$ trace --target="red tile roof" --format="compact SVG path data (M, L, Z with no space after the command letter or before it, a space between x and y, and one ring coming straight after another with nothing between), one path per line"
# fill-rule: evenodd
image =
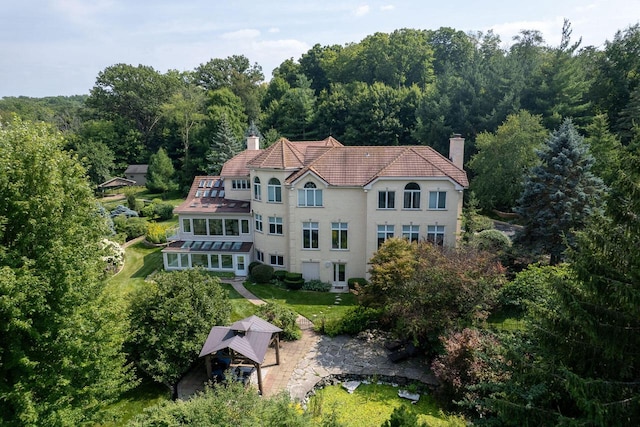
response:
M310 148L335 147L342 147L342 144L337 141L332 136L321 141L305 141L293 142L286 139L282 138L271 146L261 151L261 153L248 163L248 167L259 168L290 169L299 169L305 165L306 157L306 153Z
M325 149L322 153L314 152L315 158L298 171L289 176L287 182L291 183L310 171L316 174L330 185L339 186L364 186L381 177L436 177L449 178L464 187L468 187L468 179L465 171L460 169L432 148L427 146L396 146L392 147L374 146L360 146L344 147Z
M191 188L184 202L174 209L174 213L180 214L189 213L250 213L250 204L248 201L227 199L224 192L221 193L224 189L223 179L219 176L196 176L193 181Z
M221 172L221 176L228 177L239 177L248 176L250 172L247 166L248 163L264 151L265 150L245 150L238 154L224 164Z

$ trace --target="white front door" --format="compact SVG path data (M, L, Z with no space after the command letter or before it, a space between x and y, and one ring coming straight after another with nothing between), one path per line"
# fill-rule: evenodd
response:
M247 269L248 267L246 261L246 256L244 255L236 255L236 265L235 274L239 276L246 276L247 274Z

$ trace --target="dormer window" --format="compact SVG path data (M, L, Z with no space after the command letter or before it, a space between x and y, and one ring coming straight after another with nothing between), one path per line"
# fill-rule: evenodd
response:
M318 189L313 182L307 182L304 186L304 188L298 190L298 207L319 207L323 206L323 198L322 189Z
M406 184L404 191L404 206L403 204L404 209L420 209L420 188L418 184L414 182Z

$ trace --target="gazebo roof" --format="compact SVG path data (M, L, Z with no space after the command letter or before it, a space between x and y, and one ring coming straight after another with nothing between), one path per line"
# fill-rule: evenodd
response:
M226 348L231 349L258 364L262 363L273 334L283 330L256 316L251 316L236 322L229 327L214 326L211 330L206 340L200 353L200 358Z

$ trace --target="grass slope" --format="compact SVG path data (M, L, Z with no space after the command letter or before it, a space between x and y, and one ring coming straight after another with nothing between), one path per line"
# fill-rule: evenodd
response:
M323 319L329 320L341 318L348 309L357 304L355 296L349 293L340 293L318 292L298 290L294 291L267 284L245 284L246 288L255 295L266 301L273 301L286 306L315 323Z

